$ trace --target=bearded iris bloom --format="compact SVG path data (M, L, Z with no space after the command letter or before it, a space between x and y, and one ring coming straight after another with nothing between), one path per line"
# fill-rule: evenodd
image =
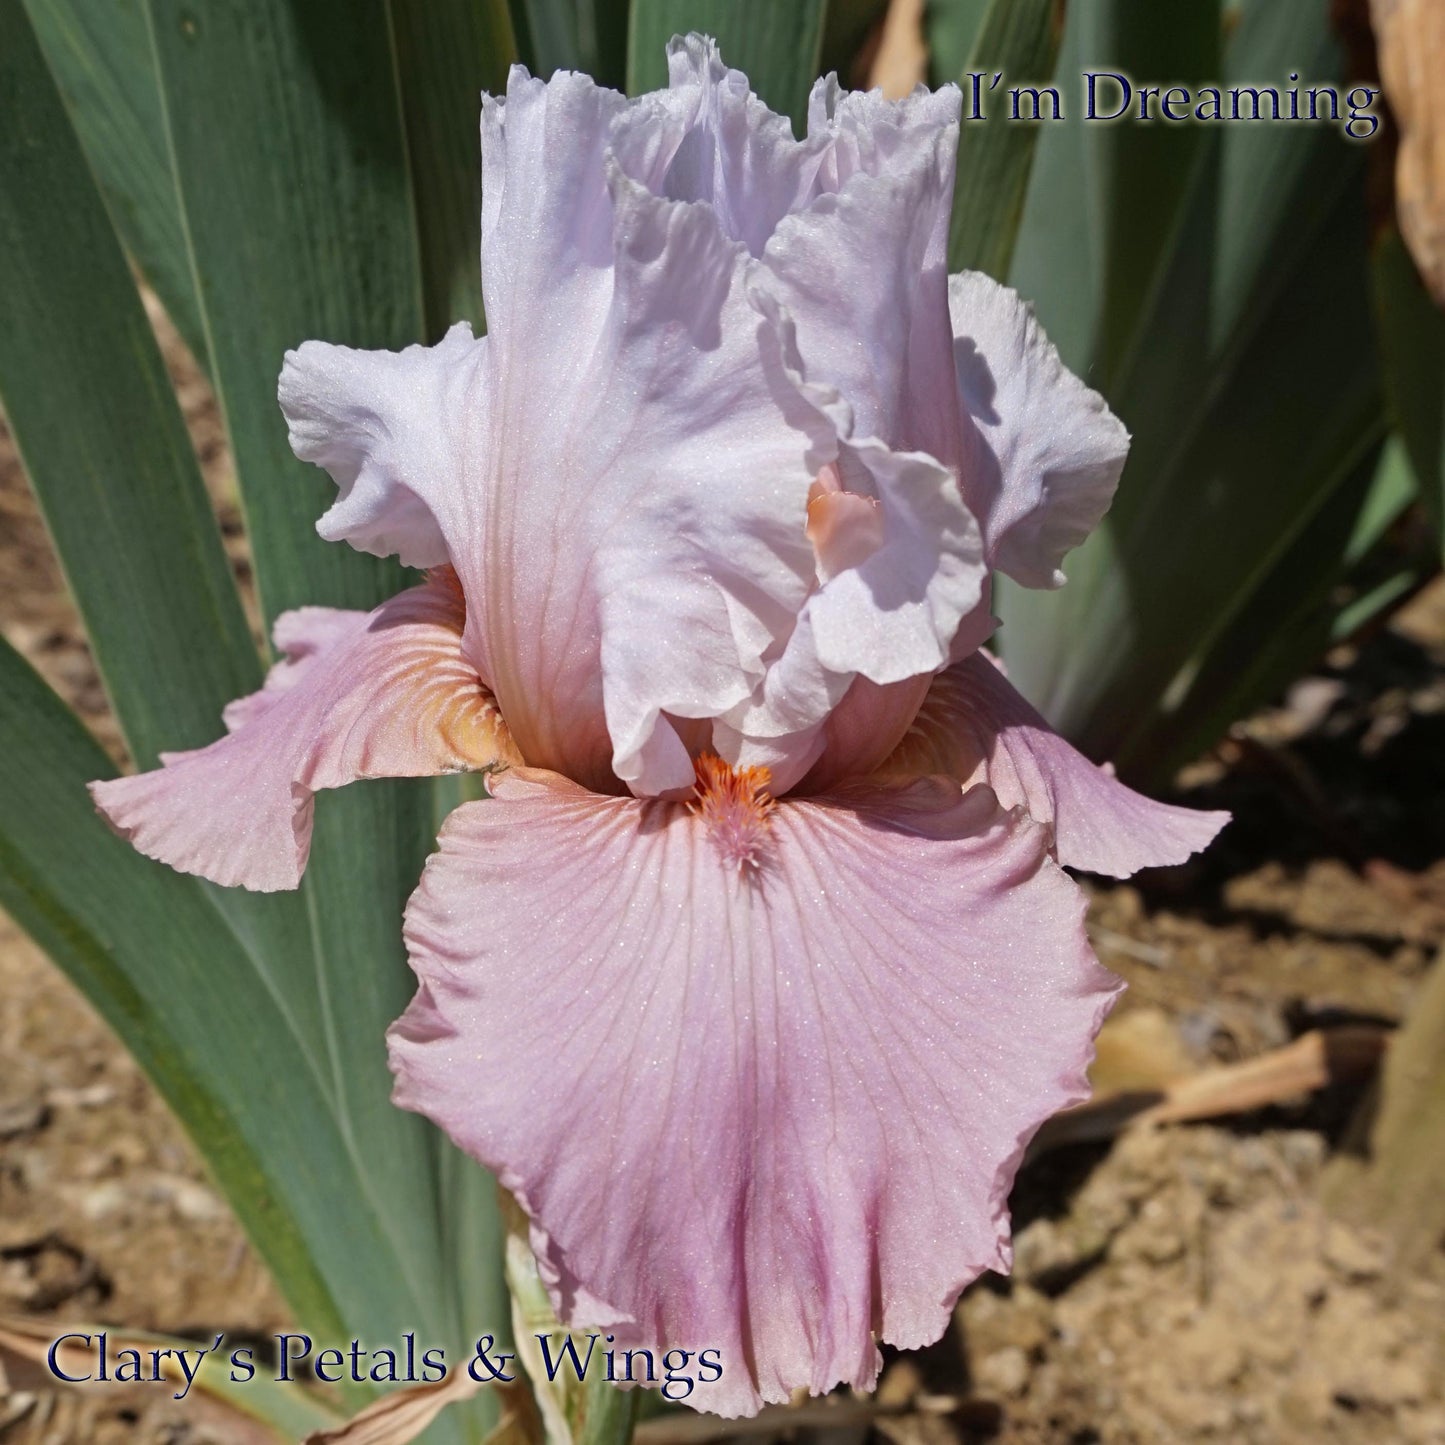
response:
M696 36L672 43L669 89L629 101L574 73L544 83L514 69L505 98L484 101L482 255L487 336L459 324L438 345L380 354L309 341L287 357L279 393L297 455L328 470L340 489L320 534L428 571L428 579L367 614L309 607L280 617L266 688L226 710L227 737L141 776L93 785L100 811L145 854L226 885L295 888L307 858L314 792L362 778L488 768L492 797L454 812L406 913L406 941L420 990L389 1036L397 1103L428 1115L497 1175L530 1216L533 1247L563 1322L609 1330L619 1346L718 1351L724 1371L689 1403L736 1415L804 1388L873 1384L881 1339L907 1348L936 1340L965 1284L1009 1263L1007 1193L1027 1140L1046 1116L1083 1096L1092 1040L1119 987L1088 950L1082 895L1060 864L1116 875L1181 860L1208 842L1225 818L1159 805L1131 792L1053 733L986 654L992 572L1046 588L1110 503L1128 438L1101 398L1068 373L1018 297L983 276L945 274L960 94L953 88L892 103L819 81L802 141Z

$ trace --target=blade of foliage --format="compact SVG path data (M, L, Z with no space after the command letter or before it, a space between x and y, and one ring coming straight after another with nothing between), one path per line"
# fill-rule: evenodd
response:
M303 604L370 607L403 582L396 565L320 541L313 527L336 490L324 473L293 458L276 400L276 380L285 350L312 336L357 346L402 346L420 338L424 329L420 262L387 8L381 1L292 4L287 0L221 0L202 8L175 0L149 0L169 136L218 391L230 431L266 617Z
M505 1233L498 1207L496 1182L491 1174L443 1138L440 1143L440 1173L443 1210L441 1221L441 1248L455 1277L461 1304L464 1341L471 1342L482 1332L494 1334L500 1349L511 1348L510 1302L502 1267ZM496 1401L483 1397L467 1407L483 1416L496 1409Z
M1378 243L1374 259L1375 294L1387 391L1393 418L1401 433L1419 484L1420 498L1434 526L1437 540L1445 551L1445 319L1426 290L1398 232L1391 229Z
M1418 1269L1428 1268L1445 1227L1445 957L1442 953L1430 968L1411 1003L1409 1016L1391 1041L1378 1080L1349 1122L1340 1148L1321 1174L1320 1199L1333 1214L1366 1226L1389 1241L1389 1257L1395 1279L1406 1280Z
M1197 664L1175 707L1155 724L1151 775L1163 780L1218 739L1234 721L1273 701L1284 687L1316 662L1330 646L1365 625L1424 578L1425 570L1380 541L1415 498L1414 479L1401 444L1393 439L1382 450L1372 449L1311 519ZM1338 559L1331 568L1320 564L1325 556Z
M1137 97L1129 120L1083 122L1093 154L1091 180L1108 202L1094 212L1099 231L1102 298L1095 381L1112 391L1123 367L1138 351L1147 308L1173 255L1195 171L1206 161L1210 133L1201 127L1160 122L1138 123ZM1221 71L1221 26L1217 0L1164 10L1146 0L1110 0L1107 4L1079 7L1082 46L1093 70L1184 84L1216 83ZM1098 113L1111 112L1106 80L1097 82Z
M1431 570L1422 570L1416 566L1406 565L1394 568L1366 591L1360 592L1336 618L1330 630L1330 643L1344 641L1373 626L1407 600L1430 578Z
M1145 776L1157 763L1156 736L1210 650L1336 488L1345 483L1382 435L1383 423L1367 278L1361 154L1329 127L1224 125L1207 129L1177 217L1143 300L1132 284L1118 300L1107 227L1091 226L1088 262L1067 257L1077 241L1085 151L1054 167L1052 179L1071 194L1042 194L1050 172L1042 145L1013 273L1038 300L1042 319L1136 433L1116 505L1097 535L1065 564L1071 580L1061 597L1000 588L1001 645L1020 684L1085 751ZM1339 72L1324 0L1301 6L1247 5L1225 57L1225 86L1296 70L1323 80ZM1125 160L1122 154L1091 200L1093 211L1116 212ZM1060 257L1073 290L1038 268L1050 254ZM1074 35L1072 68L1094 65ZM1317 559L1327 573L1338 565L1338 554Z
M107 0L102 5L79 0L26 0L28 12L124 246L151 284L193 355L204 368L208 362L166 143L159 89L142 0Z
M573 1436L578 1445L627 1445L632 1438L641 1398L644 1392L637 1389L622 1389L594 1373L583 1386L576 1401L577 1415L572 1422Z
M620 91L626 90L631 6L631 0L577 0L579 13L579 31L584 67L602 84Z
M307 1328L336 1340L350 1340L359 1321L404 1317L412 1306L403 1282L385 1263L393 1254L388 1225L357 1187L358 1158L324 1085L306 1061L286 1009L197 882L154 865L110 833L93 811L84 786L89 779L113 775L114 767L77 719L8 645L0 645L0 901L95 1005L148 1074L193 1138L259 1252L271 1267Z
M623 89L626 77L629 0L510 0L520 57L533 74L546 78L558 69L583 70L611 89Z
M510 6L520 59L533 74L545 78L557 69L582 69L575 0L511 0Z
M1216 0L1165 10L1145 0L1100 0L1094 4L1069 7L1063 50L1056 70L1066 120L1044 127L1027 199L1027 227L1020 239L1011 282L1034 301L1067 362L1112 396L1112 376L1140 331L1142 311L1172 253L1190 188L1208 159L1213 132L1197 126L1137 122L1137 98L1130 118L1113 123L1086 119L1085 71L1194 83L1217 82L1220 72L1220 20ZM1096 92L1097 114L1112 114L1122 96L1109 80L1099 79Z
M955 78L964 90L964 119L959 132L958 171L950 229L949 270L980 269L1000 280L1007 278L1039 132L1045 122L1014 121L997 112L992 119L972 119L973 87L967 72L989 75L1002 71L1008 84L1043 86L1053 77L1058 48L1054 0L995 0L987 12L966 65ZM979 83L980 97L987 90L986 82Z
M504 93L509 66L517 56L506 0L394 0L392 7L408 154L413 182L419 236L427 340L437 340L455 320L469 320L479 332L484 326L479 267L481 184L479 93Z
M0 333L0 392L29 477L83 619L97 664L132 755L141 766L155 766L159 750L198 747L216 737L224 703L259 686L261 673L202 480L155 341L85 158L17 0L0 0L0 84L9 121L0 139L0 262L11 290L8 324ZM309 1043L321 1044L320 1001L314 989L305 916L298 899L218 893L218 905L274 980L291 979L289 1008Z
M8 295L6 323L0 330L0 396L90 634L91 644L128 743L140 763L152 767L161 748L196 747L214 737L225 702L260 685L259 665L204 486L155 340L91 173L18 0L0 0L0 87L7 119L0 136L0 260Z
M1061 596L1000 589L1003 650L1022 685L1086 751L1147 777L1159 719L1177 709L1194 668L1332 490L1343 483L1384 428L1364 269L1365 222L1354 165L1336 172L1336 204L1317 221L1307 263L1289 268L1285 290L1267 301L1207 377L1201 376L1193 401L1119 402L1120 413L1136 424L1134 451L1115 509L1096 535L1067 564L1070 582ZM1160 317L1158 344L1201 345L1171 331ZM1170 358L1160 357L1157 372L1142 375L1167 384ZM1327 316L1317 304L1320 294L1334 298ZM1331 571L1339 557L1323 556L1317 566Z
M929 52L930 83L935 87L950 82L956 82L967 69L986 18L991 10L997 8L994 0L930 0L925 9L925 30Z
M1417 479L1408 463L1407 453L1398 436L1392 436L1384 443L1363 498L1354 509L1353 524L1342 551L1343 569L1348 575L1371 557L1386 534L1400 519L1418 495ZM1348 487L1344 489L1345 499L1353 496L1355 489ZM1339 505L1333 497L1330 505Z
M151 17L172 150L218 389L229 425L266 613L308 603L368 608L403 582L399 567L317 539L313 524L335 493L330 480L290 455L274 383L284 350L311 336L357 346L399 346L425 333L421 266L387 6L380 1L292 4L287 0L228 0L199 9L180 0L151 0ZM432 836L430 790L425 784L369 783L318 799L316 836L305 888L335 1089L358 1154L358 1171L347 1184L386 1221L389 1249L376 1257L352 1256L345 1285L372 1280L376 1302L347 1323L379 1339L417 1328L449 1343L458 1340L460 1317L452 1276L440 1250L436 1141L426 1124L392 1107L382 1034L412 992L400 942L400 914Z
M1079 374L1089 376L1096 334L1102 271L1099 209L1106 203L1098 187L1089 184L1092 157L1088 135L1075 106L1066 111L1065 121L1047 124L1036 142L1021 222L1015 238L1009 282L1034 305L1065 362ZM1084 24L1074 6L1064 30L1055 67L1056 77L1079 76L1085 63L1082 41Z
M629 40L627 82L630 95L667 86L666 43L675 35L697 30L717 39L727 64L746 73L754 91L774 110L791 118L795 136L805 132L808 91L820 71L828 0L677 0L633 0Z

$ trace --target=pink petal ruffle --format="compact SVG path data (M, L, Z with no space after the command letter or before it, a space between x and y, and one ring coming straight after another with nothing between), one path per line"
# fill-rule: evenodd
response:
M991 794L933 780L777 804L756 873L726 864L700 818L672 802L597 797L554 775L520 770L497 777L494 800L462 807L448 823L407 914L407 942L421 991L390 1035L397 1103L432 1117L515 1193L534 1221L534 1245L564 1321L608 1328L621 1344L720 1351L723 1379L699 1387L688 1403L727 1415L750 1413L799 1387L872 1386L879 1366L878 1339L913 1348L939 1337L961 1288L983 1270L1009 1266L1007 1194L1028 1137L1051 1112L1082 1097L1093 1037L1119 986L1088 951L1081 893L1048 858L1044 831L999 809Z
M884 768L890 774L910 775L945 773L966 784L988 783L1005 807L1023 806L1032 818L1053 830L1055 855L1062 864L1116 877L1127 877L1142 868L1178 864L1205 847L1231 818L1227 812L1195 810L1157 803L1120 783L1110 770L1096 765L1050 728L1038 712L1019 694L988 654L979 652L936 677L911 730Z
M231 704L225 714L229 735L203 749L162 755L162 769L90 785L97 807L117 831L145 855L223 885L273 892L298 886L309 850L314 792L370 777L410 777L481 768L516 756L494 701L459 651L464 607L450 572L388 600L371 613L307 607L278 618L274 639L286 658L273 668L262 691Z

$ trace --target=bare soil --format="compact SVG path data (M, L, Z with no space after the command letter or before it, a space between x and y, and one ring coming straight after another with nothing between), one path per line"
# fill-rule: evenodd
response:
M1181 1442L1445 1442L1445 1254L1401 1278L1386 1238L1330 1218L1318 1199L1317 1182L1361 1096L1352 1084L1225 1121L1127 1133L1113 1142L1054 1149L1024 1169L1014 1194L1018 1259L1011 1279L988 1277L966 1292L949 1333L935 1348L888 1361L875 1431L900 1445ZM1204 860L1117 886L1093 885L1091 926L1101 957L1132 985L1106 1032L1096 1073L1101 1088L1156 1080L1264 1052L1321 1023L1344 1019L1399 1022L1445 936L1445 584L1438 582L1366 644L1339 652L1277 708L1253 720L1189 775L1189 802L1232 807L1238 819ZM209 1339L218 1331L262 1337L285 1325L285 1309L169 1113L81 996L8 920L0 923L0 1313L58 1322L86 1320ZM80 628L7 436L0 439L0 627L119 757L124 754ZM14 1394L0 1403L3 1445L197 1445L242 1437L148 1393L114 1396L80 1390ZM172 337L166 341L188 417L243 584L244 543L214 402Z

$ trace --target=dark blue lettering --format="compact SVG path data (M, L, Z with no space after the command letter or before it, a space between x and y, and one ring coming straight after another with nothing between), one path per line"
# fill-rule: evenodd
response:
M312 1341L307 1334L276 1334L280 1362L279 1372L276 1377L279 1382L291 1382L292 1377L289 1372L292 1364L299 1364L308 1358L313 1346ZM300 1346L300 1352L294 1355L290 1352L293 1341Z
M564 1359L570 1359L573 1375L579 1382L584 1381L598 1338L595 1333L588 1336L586 1360L580 1358L573 1339L569 1336L563 1339L560 1352L554 1362L551 1352L549 1336L540 1333L536 1336L541 1347L545 1371L549 1382L554 1381Z
M1085 76L1087 84L1085 120L1113 120L1122 117L1129 108L1133 93L1131 83L1127 77L1119 73L1086 71ZM1097 81L1105 79L1114 81L1120 89L1121 97L1117 110L1110 114L1101 114L1098 109Z
M52 1375L61 1380L71 1383L82 1383L92 1379L92 1375L75 1376L65 1373L60 1367L57 1360L57 1354L67 1340L82 1340L88 1349L92 1344L91 1335L68 1334L60 1337L51 1344L47 1353L47 1365Z

